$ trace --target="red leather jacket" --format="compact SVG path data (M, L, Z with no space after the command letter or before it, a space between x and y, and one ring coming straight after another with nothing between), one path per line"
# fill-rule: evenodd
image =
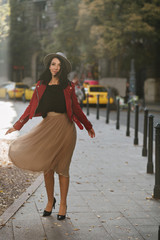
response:
M72 82L70 86L68 83L68 86L63 90L65 98L66 104L67 115L70 121L74 121L78 126L81 129L83 129L82 123L86 129L89 130L92 128L92 124L90 123L81 109L81 108L77 100L77 98L75 94L75 88L73 83ZM33 117L37 116L41 116L41 113L35 114L37 108L40 100L46 88L46 85L41 83L41 81L38 81L34 92L30 102L28 106L25 111L20 118L13 126L16 130L20 130L27 121Z

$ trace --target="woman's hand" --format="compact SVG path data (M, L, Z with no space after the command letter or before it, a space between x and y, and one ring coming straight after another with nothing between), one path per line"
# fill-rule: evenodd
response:
M88 129L88 133L91 138L94 138L95 136L95 132L93 128L92 127L89 131Z
M9 129L5 134L6 135L9 133L11 133L17 130L13 127Z

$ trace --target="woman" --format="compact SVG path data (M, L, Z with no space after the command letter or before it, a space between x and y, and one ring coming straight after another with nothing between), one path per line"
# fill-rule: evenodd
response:
M56 200L54 196L54 172L59 173L60 195L60 206L57 218L59 220L65 219L67 207L67 196L69 185L69 168L72 155L74 150L76 139L76 131L73 121L77 124L80 129L83 129L82 123L83 124L91 138L95 137L95 133L90 122L88 120L82 111L77 100L75 93L74 84L67 79L67 75L71 70L71 65L70 63L63 53L57 52L59 53L52 53L44 57L45 71L41 74L40 79L37 84L31 100L28 106L23 114L17 122L5 133L7 134L17 130L20 130L28 120L35 116L41 116L45 119L27 134L20 137L11 144L9 150L9 157L14 164L20 168L35 171L43 171L48 201L47 205L43 213L43 216L49 216L52 212L52 208L55 208Z

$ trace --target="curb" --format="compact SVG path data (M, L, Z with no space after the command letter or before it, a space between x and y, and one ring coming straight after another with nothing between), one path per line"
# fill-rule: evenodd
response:
M41 174L41 175L37 177L37 178L25 191L25 192L21 194L19 198L14 201L14 203L9 206L6 210L0 217L0 230L9 220L19 209L25 202L25 201L31 197L31 196L36 190L43 182L44 178L43 180L43 174Z

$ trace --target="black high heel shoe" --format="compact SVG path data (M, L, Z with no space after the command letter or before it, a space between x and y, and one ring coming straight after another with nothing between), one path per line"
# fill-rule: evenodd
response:
M66 215L59 215L58 213L57 217L58 218L56 219L60 221L65 219L66 217ZM67 210L67 205L66 207L66 212Z
M44 210L43 215L43 217L50 216L52 212L52 211L53 210L49 211ZM53 203L52 210L54 208L55 210L56 199L54 197L54 201Z

